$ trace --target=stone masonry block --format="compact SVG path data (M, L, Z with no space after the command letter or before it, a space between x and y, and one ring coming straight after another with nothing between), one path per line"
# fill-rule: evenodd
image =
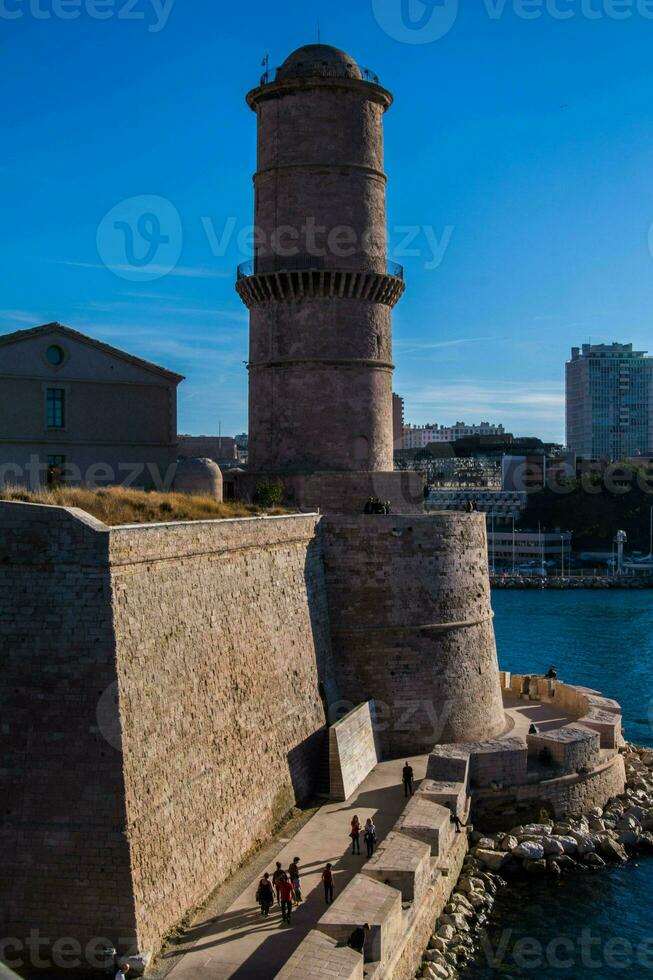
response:
M365 947L365 961L384 963L395 947L402 933L401 892L366 875L357 874L320 919L317 925L318 930L339 942L346 942L355 928L365 923L371 925Z
M445 806L439 804L425 795L417 793L409 802L396 824L395 829L402 834L427 844L431 851L431 856L436 857L444 854L448 849L454 830L451 820L451 811Z
M400 891L403 902L414 902L419 900L431 883L431 849L429 844L393 831L385 839L383 843L363 868L363 874Z
M455 813L462 819L466 809L467 799L467 792L464 783L426 779L421 782L415 796L419 798L423 796Z
M566 772L574 772L585 766L591 766L597 763L599 757L600 743L600 737L598 733L576 725L570 725L562 728L527 736L529 756L538 758L543 749L547 750L557 766Z
M323 980L328 977L332 980L363 980L364 974L362 957L358 953L327 935L312 929L284 966L276 975L276 980Z

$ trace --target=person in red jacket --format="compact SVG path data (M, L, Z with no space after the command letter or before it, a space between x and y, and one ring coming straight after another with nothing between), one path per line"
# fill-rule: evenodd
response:
M288 924L291 924L291 914L293 906L294 888L287 875L280 878L278 885L281 902L282 920Z

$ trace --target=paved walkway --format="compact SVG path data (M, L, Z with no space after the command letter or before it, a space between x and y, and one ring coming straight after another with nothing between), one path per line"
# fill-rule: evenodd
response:
M286 869L295 855L300 857L304 903L293 915L292 926L282 925L280 914L275 907L267 920L263 919L255 901L259 875L222 916L208 922L198 921L193 928L194 945L168 975L171 980L259 980L273 978L302 940L315 925L325 909L320 873L327 862L334 864L336 896L360 869L365 860L365 844L361 841L362 857L351 856L349 834L351 818L357 813L363 825L368 815L374 818L379 842L390 831L406 804L400 776L405 759L380 763L347 803L326 804L280 852L267 869L272 872L278 859ZM427 755L410 759L417 782L425 776Z
M559 705L553 703L522 700L511 695L504 694L504 709L511 724L509 729L504 733L508 737L518 736L526 738L531 724L535 723L539 732L545 732L578 723L576 717L562 710Z

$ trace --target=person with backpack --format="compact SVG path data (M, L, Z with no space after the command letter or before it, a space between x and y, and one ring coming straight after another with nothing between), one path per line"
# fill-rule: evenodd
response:
M364 836L367 849L367 857L370 858L373 856L376 843L376 828L371 818L368 818L365 827Z
M270 875L266 872L260 881L257 893L257 899L261 908L261 913L264 917L268 917L270 909L274 903L274 891L272 883L270 880Z

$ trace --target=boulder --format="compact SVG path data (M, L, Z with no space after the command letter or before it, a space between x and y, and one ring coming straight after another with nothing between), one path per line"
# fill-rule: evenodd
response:
M446 941L453 939L455 932L454 928L450 925L445 925L440 926L437 930L436 935L440 938Z
M479 839L476 843L476 847L474 853L476 857L476 849L490 850L494 850L496 846L494 839L488 837L480 836L479 834Z
M571 871L577 867L576 861L568 855L564 854L550 859L550 861L558 865L561 871Z
M546 873L547 869L547 863L545 859L533 860L527 859L523 861L523 868L526 873L533 875L541 875Z
M469 926L465 917L461 914L445 914L440 917L440 923L444 925L449 925L458 931L469 931Z
M485 889L483 881L476 877L472 877L468 878L463 878L459 883L459 890L468 895L475 891L483 893Z
M560 840L554 837L544 839L543 846L545 855L551 857L564 854L565 850Z
M501 851L481 850L483 851L477 851L478 856L483 865L493 871L497 872L502 869L508 856L507 852Z
M584 855L582 859L583 863L591 867L605 867L605 862L596 852L591 852Z
M578 848L577 842L572 836L562 836L557 838L562 846L566 855L576 855Z
M503 851L511 852L513 848L518 847L519 841L517 837L509 834L503 837L503 838L500 842L500 846Z
M619 843L606 836L600 838L597 844L597 848L601 855L608 860L624 862L627 861L627 856L623 846Z
M531 861L538 861L544 859L544 848L542 844L531 841L524 841L511 851L513 856Z
M447 943L441 938L434 934L431 937L429 941L429 949L438 951L442 953L446 951L447 947Z
M623 845L625 848L633 850L636 849L639 844L641 834L633 830L625 830L619 834L619 843Z
M552 833L553 825L549 824L540 823L538 824L529 824L524 826L522 836L526 836L541 837L548 836Z

